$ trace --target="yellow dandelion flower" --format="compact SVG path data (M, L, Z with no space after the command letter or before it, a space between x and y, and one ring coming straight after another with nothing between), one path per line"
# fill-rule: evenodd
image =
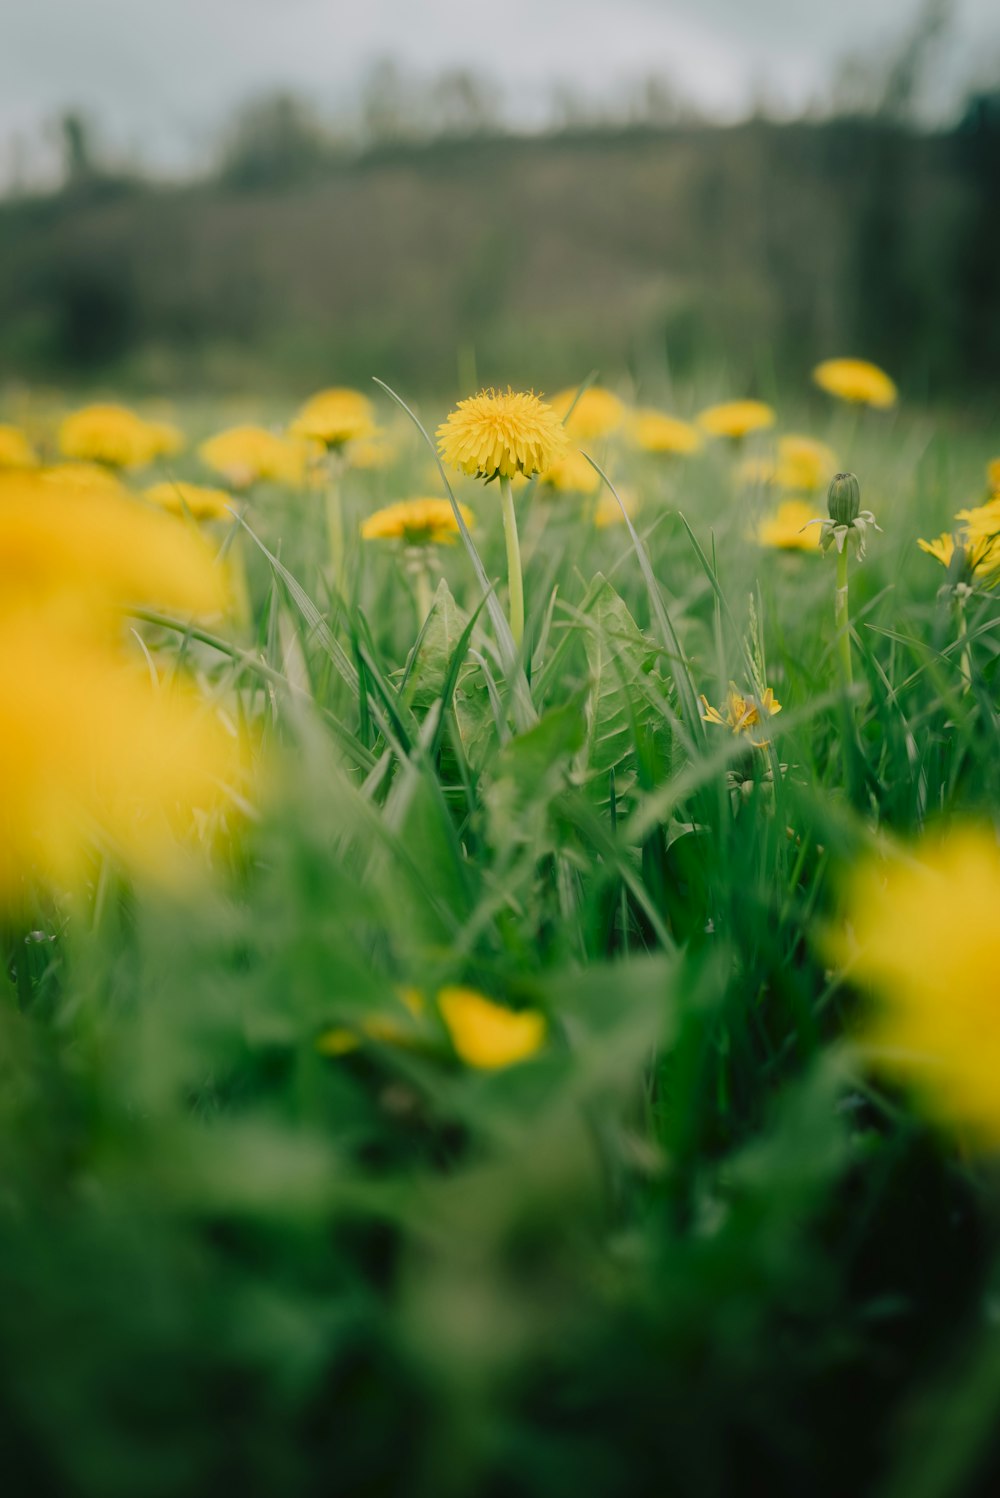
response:
M561 493L589 494L595 491L602 481L596 471L579 450L571 449L566 455L538 475L538 483L545 489Z
M206 466L222 476L232 488L244 489L259 481L267 481L294 487L304 482L310 463L311 450L308 444L280 436L262 427L251 425L242 425L225 430L202 443L198 450L199 457Z
M637 410L629 420L628 433L631 443L642 451L652 454L690 455L699 451L703 445L703 436L693 424L648 407Z
M861 404L886 410L896 403L898 392L895 384L889 376L877 366L865 360L849 358L837 358L821 362L813 371L813 380L822 389L839 399L856 404Z
M346 443L371 438L376 432L372 402L360 392L345 387L334 387L320 392L309 399L296 416L290 428L291 435L322 443L328 448L342 448Z
M756 541L762 546L787 550L820 551L819 527L809 523L816 518L813 506L804 500L790 499L781 503L773 514L762 518L756 530Z
M217 520L232 521L233 497L225 490L178 481L165 481L149 487L143 491L145 499L175 515L189 514L196 520Z
M955 518L964 522L965 532L969 539L975 542L986 540L992 541L1000 537L1000 494L983 505L965 509L958 512Z
M128 492L125 486L114 472L95 463L67 462L52 465L37 471L40 481L65 493L74 492L86 495L98 492L124 497Z
M60 451L67 458L81 461L102 463L114 468L131 468L145 466L161 451L162 436L157 428L124 406L113 404L94 404L78 410L65 418L59 427L58 442Z
M528 1060L544 1046L547 1034L546 1018L536 1010L513 1011L499 1005L472 989L457 986L443 988L438 995L438 1008L458 1057L472 1068L491 1070L503 1068Z
M38 463L38 458L26 434L17 426L0 424L0 470L34 468Z
M918 538L917 545L925 553L932 556L948 570L951 566L957 549L962 551L962 569L967 579L990 574L1000 569L1000 540L995 533L987 535L973 535L966 529L957 534L946 532L931 541Z
M988 487L991 493L1000 496L1000 457L992 459L987 465L986 474Z
M394 503L375 512L362 523L361 536L367 540L400 540L411 546L452 543L460 532L450 501L434 497L418 497ZM474 525L474 514L462 504L459 509L469 529Z
M550 404L569 435L578 441L594 441L609 435L620 428L625 418L625 406L613 393L599 386L590 386L579 394L579 387L572 387L561 391L551 398Z
M601 529L615 525L624 524L623 507L628 518L633 519L638 511L638 502L632 491L619 487L617 491L621 501L621 505L608 489L603 490L594 512L594 525Z
M883 1070L912 1085L931 1113L943 1122L968 1131L974 1142L994 1150L1000 1143L1000 1007L997 1003L997 974L1000 970L1000 853L992 830L969 827L924 842L910 855L894 854L888 861L869 859L852 874L846 891L847 929L828 940L834 960L850 966L851 974L874 990L879 1004L858 1037L869 1059Z
M794 492L814 492L825 488L838 469L837 459L829 446L808 436L796 434L786 434L778 439L774 481L783 489Z
M737 689L735 683L730 682L724 713L710 704L704 696L700 697L703 721L728 728L735 735L750 734L758 747L767 747L766 743L752 734L752 730L762 727L768 719L781 712L782 706L775 698L771 688L767 688L759 698L743 696Z
M955 536L949 532L945 532L931 542L921 538L917 540L918 547L925 553L930 555L940 562L945 568L949 567L953 558L955 549Z
M710 436L734 439L740 439L755 431L767 429L775 424L776 414L770 406L759 400L743 400L717 404L704 409L697 417L698 426Z
M509 479L519 473L529 476L552 467L569 450L566 433L556 413L533 393L515 392L509 388L505 393L490 389L462 401L437 430L438 448L444 462L471 476L491 480L497 477Z
M154 458L174 456L183 450L186 444L185 435L179 427L167 421L147 421L151 455Z

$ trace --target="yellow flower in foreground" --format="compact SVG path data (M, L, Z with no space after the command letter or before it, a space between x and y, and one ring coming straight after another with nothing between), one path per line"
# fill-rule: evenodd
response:
M68 458L82 461L103 463L115 468L130 468L144 466L163 451L163 432L157 425L149 423L127 408L116 404L94 404L81 409L65 418L59 429L58 439L60 451Z
M34 468L39 460L25 433L16 426L0 424L0 470Z
M474 990L463 987L446 987L438 993L438 1007L457 1055L468 1065L478 1069L495 1070L527 1060L544 1046L547 1033L546 1018L536 1010L513 1011L497 1004Z
M190 514L194 519L233 521L233 498L227 491L180 481L165 481L144 489L144 497L152 503L176 515Z
M706 408L697 417L698 426L710 436L737 439L744 437L754 431L770 428L775 424L776 418L774 410L764 402L756 400L744 400L718 404Z
M762 518L757 526L756 539L761 546L789 550L820 551L819 527L809 523L816 519L814 507L806 501L792 499L782 502L773 514Z
M661 455L665 454L690 455L700 450L703 445L703 437L695 425L648 407L637 410L629 421L628 433L631 443L644 452Z
M579 441L597 440L614 432L621 426L625 416L625 409L621 401L611 392L599 386L590 386L579 394L579 386L564 389L552 397L550 404L569 435Z
M322 443L325 447L338 448L349 442L372 437L376 430L372 403L364 394L349 388L335 387L321 391L309 399L296 416L290 428L291 435Z
M619 487L617 491L621 501L621 505L609 490L604 489L595 508L593 520L596 527L602 529L607 527L625 523L625 518L622 513L622 506L628 519L633 519L638 511L638 503L634 494L629 490Z
M986 474L988 486L992 494L1000 496L1000 456L991 460L987 465Z
M729 728L734 735L751 734L758 747L766 747L766 743L752 734L752 730L762 727L770 717L774 716L782 710L781 705L775 698L771 688L767 688L760 698L740 694L734 683L730 682L724 713L710 705L705 697L701 695L702 717L705 722Z
M293 487L304 483L309 463L310 453L308 444L279 436L264 427L245 425L228 429L203 442L197 452L204 464L219 474L234 488L243 489L259 481L268 481Z
M406 545L419 546L438 543L452 543L460 531L450 501L434 497L419 497L394 503L375 512L362 523L361 536L365 540L383 539L403 541ZM460 510L467 526L471 528L475 521L471 511L463 505Z
M602 481L596 471L579 450L571 449L564 457L538 475L539 485L554 491L587 494L594 492Z
M506 392L487 390L461 401L437 430L438 449L444 462L471 476L492 480L497 477L511 478L520 472L528 476L552 467L568 450L568 441L563 427L554 410L532 393L516 392L508 388Z
M828 393L850 403L868 405L877 408L890 408L897 401L897 388L889 376L876 365L860 359L839 358L823 361L813 371L814 382Z
M996 983L1000 967L1000 855L993 830L968 828L922 844L911 858L896 854L886 864L871 858L852 875L847 889L847 930L829 942L834 960L850 965L851 974L874 989L880 1004L860 1035L865 1051L877 1066L912 1084L931 1111L942 1121L967 1130L978 1143L995 1149L1000 1144L1000 1008Z

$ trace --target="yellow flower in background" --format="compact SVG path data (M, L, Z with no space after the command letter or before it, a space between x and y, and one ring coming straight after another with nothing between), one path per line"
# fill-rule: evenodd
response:
M58 436L59 449L65 457L86 462L102 463L114 468L132 468L145 466L162 452L162 427L147 422L126 407L115 404L94 404L81 409L66 417L60 425Z
M371 437L357 439L349 441L345 449L345 455L350 467L357 470L377 470L390 466L396 461L398 454L396 444L387 438L377 429Z
M25 433L17 426L0 424L0 470L34 468L38 463L38 458Z
M544 1046L548 1034L545 1016L534 1010L513 1011L497 1004L473 989L462 987L445 987L438 994L438 1008L450 1036L455 1052L462 1061L475 1069L496 1070L528 1060Z
M579 442L598 440L618 430L625 418L625 406L613 393L599 386L590 386L580 394L578 386L564 389L552 397L550 404L570 436Z
M704 696L700 697L703 721L730 729L734 735L750 734L759 747L766 747L766 743L752 734L752 730L762 727L768 719L781 712L782 706L775 698L771 688L767 688L759 698L741 695L734 682L730 682L724 713L710 704Z
M705 409L696 417L698 426L710 436L734 439L740 439L755 431L768 429L775 424L776 414L770 406L759 400L743 400L716 404Z
M198 456L205 465L222 476L232 488L244 489L259 481L268 481L292 487L300 486L304 481L310 464L310 448L308 444L279 436L263 427L243 425L227 429L203 442L198 449Z
M186 447L186 438L180 428L166 420L147 421L152 458L175 456Z
M361 535L365 540L386 539L403 541L406 545L420 546L453 542L460 531L450 501L434 497L418 497L392 504L373 513L362 522ZM463 504L459 509L467 526L471 528L475 524L473 513Z
M1000 965L1000 854L992 829L968 827L925 842L908 855L899 850L886 861L871 858L852 873L847 886L846 929L827 941L834 961L848 966L852 976L873 989L879 1003L861 1030L859 1040L873 1065L910 1084L938 1120L967 1131L978 1144L995 1149L1000 1143L1000 1021L997 982Z
M809 523L816 519L814 506L804 500L790 499L781 503L773 514L763 517L757 526L756 539L761 546L789 550L820 551L819 527Z
M955 518L964 522L964 531L969 540L975 543L983 541L993 542L1000 538L1000 494L983 505L960 510Z
M786 434L778 439L775 481L782 489L795 492L814 492L825 488L839 467L836 457L829 446L808 436L796 434Z
M569 450L566 433L556 412L532 393L516 392L509 388L506 392L487 390L461 401L437 430L438 449L444 462L471 476L491 480L499 476L509 479L520 472L528 476L552 467Z
M628 436L634 446L647 453L661 455L671 454L688 455L698 452L703 446L703 437L695 426L679 418L668 415L653 408L646 407L638 410L633 414L628 423Z
M291 423L290 432L294 436L322 443L325 447L340 448L349 442L371 438L376 432L373 403L360 392L344 387L335 387L321 391L308 400Z
M216 520L233 521L233 498L226 490L177 481L165 481L149 487L143 491L143 498L175 515L189 514L196 520Z
M75 462L65 462L38 470L38 478L47 485L58 489L65 493L74 492L85 495L97 492L124 497L129 492L116 473L95 463Z
M609 490L603 489L594 512L594 525L600 529L625 523L625 517L622 513L622 506L628 519L633 519L638 512L638 502L632 491L618 487L617 491L620 498L621 504Z
M973 538L968 531L961 531L956 534L945 532L932 541L918 539L917 544L923 552L932 556L947 569L951 567L956 551L962 550L962 570L966 580L987 576L1000 570L1000 547L997 536L980 536Z
M840 358L822 361L813 372L814 382L828 393L849 403L862 404L881 409L888 409L896 403L898 392L893 380L876 365L864 360L848 358Z
M955 550L955 536L949 532L945 532L930 542L921 538L917 540L917 545L923 552L932 556L946 568L950 566Z
M538 475L538 484L544 488L562 493L572 493L587 494L594 492L601 483L601 479L591 464L579 450L571 449L566 455Z
M991 460L987 465L986 474L988 487L991 493L1000 497L1000 456Z

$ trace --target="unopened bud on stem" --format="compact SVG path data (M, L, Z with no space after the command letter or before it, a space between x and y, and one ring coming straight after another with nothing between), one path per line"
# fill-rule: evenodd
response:
M858 478L852 473L838 473L832 478L828 492L828 510L830 518L837 525L852 525L859 515L861 495Z

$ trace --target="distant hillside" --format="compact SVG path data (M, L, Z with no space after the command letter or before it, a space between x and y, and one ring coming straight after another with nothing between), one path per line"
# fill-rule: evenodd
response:
M682 372L725 357L739 378L768 382L772 367L803 366L823 355L851 350L883 361L915 392L1000 378L995 352L1000 345L997 122L992 116L948 135L916 136L871 123L798 124L456 142L371 155L288 189L246 190L214 182L174 189L99 181L70 193L0 205L0 377L129 383L146 388L261 386L302 389L331 378L363 380L376 371L413 389L452 389L459 380L523 380L546 386L591 367Z

